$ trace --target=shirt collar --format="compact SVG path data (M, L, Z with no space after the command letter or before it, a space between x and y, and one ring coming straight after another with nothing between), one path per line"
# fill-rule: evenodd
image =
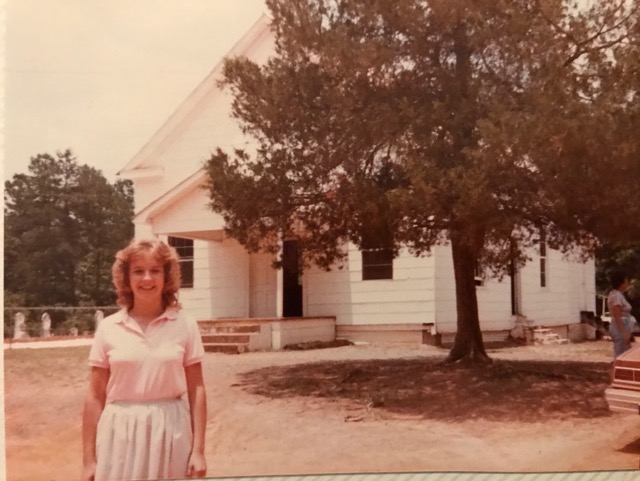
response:
M178 315L178 310L174 307L169 307L160 315L154 321L163 319L166 320L173 320L177 319ZM129 318L128 309L124 308L117 312L118 314L115 320L116 323L122 324L126 322Z

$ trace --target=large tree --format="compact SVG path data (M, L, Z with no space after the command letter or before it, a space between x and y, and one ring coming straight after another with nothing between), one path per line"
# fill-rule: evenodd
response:
M130 182L119 181L110 185L97 169L78 164L70 149L55 155L39 154L31 159L27 174L17 174L5 183L5 219L4 284L7 291L20 297L27 306L60 305L66 306L111 304L115 298L109 279L109 272L115 251L129 240L133 233L132 221L133 195Z
M344 242L398 248L406 245L417 255L428 253L435 244L451 245L456 284L457 332L448 360L471 359L488 361L480 331L474 275L478 262L498 275L508 273L523 262L542 234L552 247L589 256L601 235L618 237L630 234L621 225L621 199L639 198L628 180L638 172L637 128L638 26L637 4L626 1L592 3L589 7L575 8L573 2L534 0L400 0L394 1L320 0L267 0L276 38L275 55L262 67L244 58L226 59L222 84L233 92L233 114L246 134L257 141L257 150L216 151L207 163L212 208L224 215L227 231L251 251L278 252L277 238L294 238L300 242L306 261L328 269L345 255Z

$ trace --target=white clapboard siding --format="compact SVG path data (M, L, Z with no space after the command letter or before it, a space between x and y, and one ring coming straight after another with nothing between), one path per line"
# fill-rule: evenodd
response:
M476 291L477 295L479 316L482 330L487 331L511 329L513 328L511 317L512 317L511 306L511 293L510 278L506 276L501 280L486 278L482 286L477 287Z
M534 250L529 254L532 260L520 269L522 314L537 325L558 325L578 322L580 310L595 310L595 274L593 262L577 263L566 258L558 251L548 249L547 266L547 287L540 287L540 275L539 258ZM511 314L511 296L510 278L506 276L500 281L493 279L486 279L484 285L477 288L479 315L482 330L513 329ZM456 328L455 284L450 249L444 246L437 248L437 326L439 332L454 332Z
M251 317L259 318L262 317L275 317L277 314L277 304L276 300L277 292L277 272L272 268L273 255L269 254L251 254L249 259L250 279L250 304L249 313Z
M305 314L313 316L330 315L336 316L336 324L341 325L428 323L434 320L433 286L434 282L432 261L429 257L417 258L403 250L394 261L393 272L394 280L362 280L362 259L360 251L354 246L349 246L347 263L348 269L334 270L327 272L312 268L304 275L303 286L305 293Z
M596 297L596 284L595 286L596 270L594 261L582 262L578 260L574 260L572 264L572 269L574 273L573 280L575 287L575 294L576 304L579 311L595 311Z
M162 166L164 171L162 176L158 178L135 180L136 202L136 210L142 208L203 167L206 161L218 146L229 153L233 147L242 148L245 144L246 140L237 124L221 112L230 112L231 99L229 93L213 88L202 102L197 105L188 118L184 120L173 135L166 140L157 156L149 160L147 167Z
M249 317L249 255L237 241L230 239L221 242L209 242L209 255L210 297L210 318L229 317Z
M307 316L336 316L336 323L344 322L351 319L351 294L348 270L335 268L328 272L313 266L305 270L302 280L303 290L303 313Z
M209 251L208 242L195 240L194 243L194 285L190 288L182 288L179 294L181 303L187 312L192 316L197 319L207 318L210 313L210 279L208 265L209 267ZM166 236L161 237L166 241Z
M143 149L146 155L136 167L140 169L158 167L163 168L163 173L160 177L134 179L136 212L140 210L201 168L218 146L231 155L234 148L243 148L251 143L242 133L236 121L230 117L232 97L228 89L222 91L216 83L221 77L221 64L218 64L169 119L167 123L170 127L163 126L150 142L155 146L150 152ZM241 51L233 51L229 54L243 55L262 65L274 50L274 37L267 27L268 20L263 19L252 28L253 32L239 43L238 47Z
M194 240L194 287L181 289L180 299L184 307L188 309L190 314L200 319L212 319L222 317L276 317L276 271L271 268L272 255L256 254L249 255L235 240L227 240L220 242ZM249 290L247 295L247 285Z
M540 276L539 259L536 255L532 254L533 261L528 264L521 270L522 288L522 299L523 313L537 325L555 325L578 322L580 310L595 310L595 274L593 261L583 264L568 259L560 252L548 249L547 268L547 287L540 287Z
M455 286L455 279L453 269L453 263L451 255L451 250L449 246L437 246L433 248L433 255L435 262L435 268L434 266L436 280L435 285L435 292L436 305L435 322L437 330L443 333L456 331L456 322L457 316Z
M218 214L212 211L208 206L209 200L207 191L197 187L184 196L166 208L152 219L154 232L159 233L173 232L173 233L201 231L205 225L207 230L222 230L224 227L224 219Z

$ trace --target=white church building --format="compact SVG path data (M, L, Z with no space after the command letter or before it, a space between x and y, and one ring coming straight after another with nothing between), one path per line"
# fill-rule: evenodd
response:
M262 340L254 340L251 348L280 348L291 342L342 339L353 341L424 342L451 342L456 330L456 310L454 276L450 247L436 246L430 256L416 257L404 251L381 270L372 268L356 246L349 246L346 267L326 272L316 268L295 272L272 269L270 255L249 253L236 241L225 234L223 218L209 209L207 192L203 188L206 178L204 163L217 146L229 152L235 147L246 147L249 141L231 116L231 93L218 89L217 82L223 73L221 61L137 153L119 172L120 177L133 180L135 192L135 237L159 236L176 247L181 256L184 284L180 293L181 302L191 315L212 325L246 324L253 320L261 326ZM592 261L584 263L569 261L561 253L542 246L516 275L502 280L478 279L477 290L481 328L486 341L506 339L510 334L521 335L521 325L551 327L564 337L580 337L580 312L595 310L595 267ZM274 39L267 16L262 16L231 49L229 56L244 56L262 64L273 52ZM285 256L297 256L295 245L284 242Z

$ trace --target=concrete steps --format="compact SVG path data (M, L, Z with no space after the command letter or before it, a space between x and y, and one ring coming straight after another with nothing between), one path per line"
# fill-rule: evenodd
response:
M240 343L207 343L203 345L205 352L215 352L229 354L238 354L246 352L249 350L248 344Z
M568 339L562 337L558 334L547 328L536 328L532 330L533 336L533 343L536 345L566 344L570 342Z
M201 335L203 344L235 344L233 343L241 344L248 343L250 339L250 334L231 334L221 333L219 334L205 334Z
M236 322L231 321L202 320L198 322L205 352L217 352L229 354L238 354L250 351L251 337L258 335L260 331L260 324L241 321Z

